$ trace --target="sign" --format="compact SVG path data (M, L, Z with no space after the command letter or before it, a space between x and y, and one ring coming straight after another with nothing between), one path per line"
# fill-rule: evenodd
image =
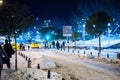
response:
M72 26L63 26L63 36L72 36Z

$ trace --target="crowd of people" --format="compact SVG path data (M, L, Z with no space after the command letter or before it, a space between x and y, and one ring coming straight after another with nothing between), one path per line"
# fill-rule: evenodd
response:
M52 41L50 44L46 41L44 46L45 50L47 48L54 48L58 49L63 48L64 50L65 46L65 42L64 40L61 44L59 41L54 42L56 41Z
M25 51L25 43L21 42L23 43L20 43L19 48L20 46L20 50Z
M7 68L11 68L10 61L10 59L15 52L10 43L8 43L8 40L5 40L5 44L0 44L0 80L1 80L1 72L3 68L3 64L7 64Z

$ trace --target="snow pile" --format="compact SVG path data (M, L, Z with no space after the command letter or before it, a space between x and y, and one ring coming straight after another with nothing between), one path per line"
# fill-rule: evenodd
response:
M39 54L35 52L22 52L23 55L28 56L29 59L30 57L31 63L31 67L33 68L37 68L39 63L40 70L41 69L45 69L56 68L56 64L55 64L54 60L51 59L45 56L41 55L43 52L40 52ZM29 63L27 62L26 62L27 64ZM23 62L23 61L22 60L22 62ZM26 66L26 65L25 64L25 66Z
M51 75L49 79L47 77L48 72L46 71L41 70L39 69L29 68L27 69L22 71L18 70L18 71L11 74L7 77L7 80L61 80L62 79L61 75L54 72L51 72Z
M41 58L33 60L32 63L33 63L32 67L36 67L38 63L40 65L40 69L45 69L56 68L56 66L55 62L51 59L44 56L41 56ZM37 64L36 65L36 63L37 63Z

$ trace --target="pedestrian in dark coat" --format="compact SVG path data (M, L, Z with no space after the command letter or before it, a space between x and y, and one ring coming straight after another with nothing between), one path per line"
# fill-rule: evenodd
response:
M0 80L1 80L1 73L3 66L3 55L6 59L7 61L8 59L8 57L6 53L2 47L1 43L0 46Z
M57 40L56 45L57 49L61 48L60 47L60 45L58 41Z
M53 48L55 48L55 41L52 42Z
M10 68L11 67L10 64L10 59L15 52L12 47L11 44L8 44L8 40L5 40L4 51L5 49L6 54L7 54L9 59L8 60L8 61L4 63L7 63L7 67Z

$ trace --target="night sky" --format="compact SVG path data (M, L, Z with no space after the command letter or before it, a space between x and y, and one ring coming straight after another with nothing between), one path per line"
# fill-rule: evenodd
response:
M77 8L78 4L78 0L5 0L9 3L17 3L15 2L20 3L22 3L27 5L31 8L33 15L34 13L36 17L37 16L43 19L51 18L55 17L59 17L64 18L66 19L70 17L72 11L73 11Z
M46 19L51 19L53 23L60 24L70 24L74 22L72 21L71 21L74 16L73 14L74 12L75 16L82 18L84 17L85 18L90 17L88 16L91 16L86 14L90 14L89 11L93 12L96 11L101 8L101 4L103 5L102 9L108 12L108 14L109 14L113 17L118 18L118 17L120 14L120 4L119 6L120 0L3 0L9 4L10 3L21 3L27 5L31 10L32 14L39 18L41 20L42 20L41 22ZM115 7L113 10L113 6ZM118 12L115 12L116 11ZM88 17L85 17L86 16Z

